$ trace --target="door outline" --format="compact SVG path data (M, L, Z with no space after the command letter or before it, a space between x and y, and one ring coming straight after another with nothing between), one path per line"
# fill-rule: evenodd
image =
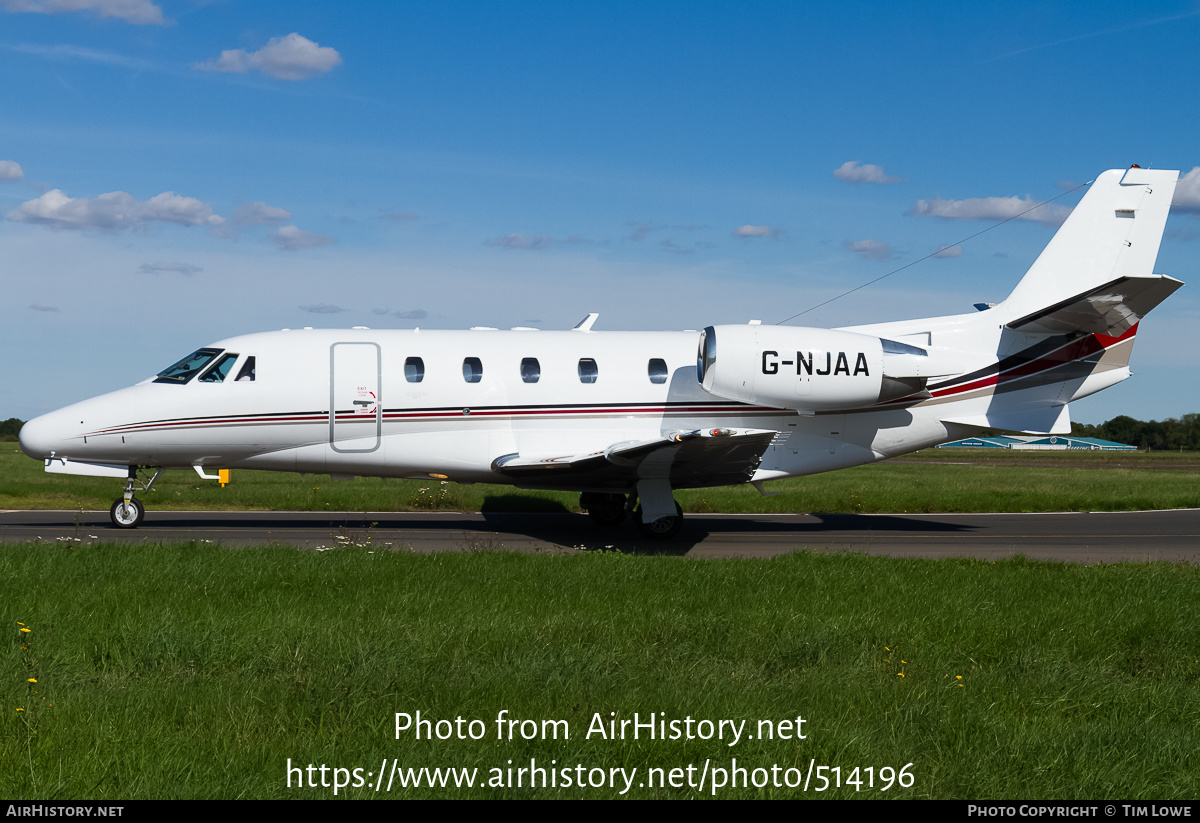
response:
M383 409L381 391L382 375L380 346L376 342L334 342L330 348L330 383L329 443L332 450L341 453L367 453L376 451L380 448ZM354 406L361 402L359 398L346 396L347 386L357 387L357 393L368 398L373 394L375 431L373 443L366 447L345 448L338 445L338 434L347 435L347 426L362 426L367 415L354 415ZM372 370L368 355L364 358L348 359L359 353L348 348L343 351L344 356L340 372L338 368L339 347L359 347L364 346L374 348L374 362ZM344 382L341 398L343 405L350 407L341 411L342 421L338 421L338 377L340 373ZM370 442L369 436L346 442Z

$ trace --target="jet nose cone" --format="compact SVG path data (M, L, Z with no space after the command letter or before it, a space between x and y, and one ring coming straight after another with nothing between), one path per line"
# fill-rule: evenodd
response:
M21 449L27 455L35 459L41 460L49 457L52 452L61 446L60 426L56 423L52 415L44 415L24 423L18 435Z

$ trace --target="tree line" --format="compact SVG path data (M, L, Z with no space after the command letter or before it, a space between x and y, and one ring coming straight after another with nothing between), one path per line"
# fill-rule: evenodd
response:
M1170 418L1160 421L1141 421L1125 415L1118 416L1100 425L1072 423L1072 434L1078 436L1093 437L1136 446L1143 450L1200 450L1200 413L1188 413L1179 418Z

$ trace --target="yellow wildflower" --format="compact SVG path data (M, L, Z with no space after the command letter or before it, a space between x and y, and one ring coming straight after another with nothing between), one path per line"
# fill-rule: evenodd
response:
M29 678L28 681L30 683L35 683L39 682L37 680L33 678Z

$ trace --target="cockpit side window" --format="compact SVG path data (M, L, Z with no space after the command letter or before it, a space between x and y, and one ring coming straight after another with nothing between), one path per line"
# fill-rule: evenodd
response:
M216 383L223 382L225 378L232 368L239 355L235 353L226 353L211 367L199 378L199 382Z
M221 354L222 350L213 348L201 348L171 366L158 374L154 382L161 383L186 384Z
M251 382L255 380L255 372L256 368L255 361L255 356L248 356L245 362L239 371L235 382Z

